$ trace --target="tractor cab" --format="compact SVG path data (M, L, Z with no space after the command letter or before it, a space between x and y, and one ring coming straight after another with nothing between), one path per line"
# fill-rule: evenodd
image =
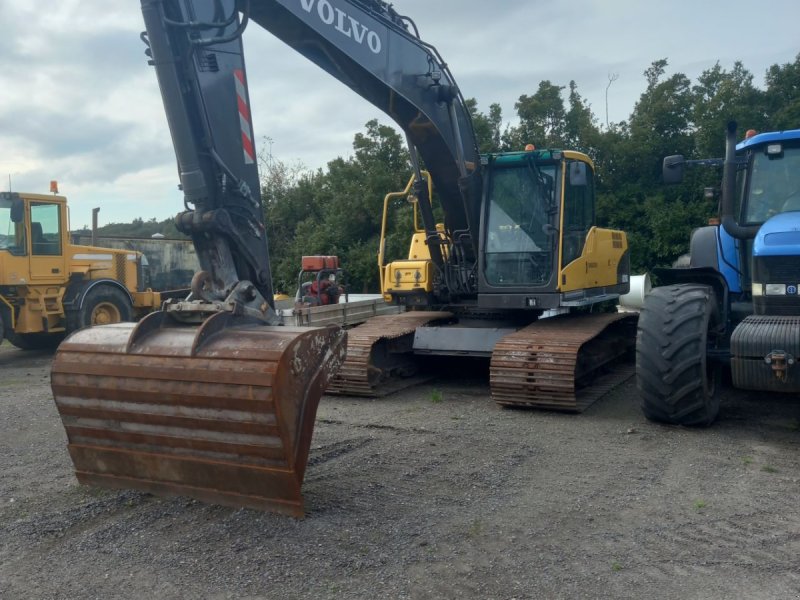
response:
M752 256L750 275L752 296L755 315L800 315L800 268L798 264L800 257L800 130L749 134L736 148L740 163L737 175L737 196L741 207L740 223L745 226L760 226L752 240L745 240L745 251Z
M741 208L740 219L743 225L762 224L774 215L794 211L800 211L800 131L777 132L761 134L755 134L753 133L737 146L737 153L743 160L737 175L737 194Z

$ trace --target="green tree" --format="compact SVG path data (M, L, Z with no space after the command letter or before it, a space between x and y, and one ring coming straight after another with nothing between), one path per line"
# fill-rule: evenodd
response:
M689 155L693 147L692 131L692 118L693 97L690 80L683 73L677 73L664 79L665 71L668 64L667 59L661 59L653 62L644 73L647 83L646 89L635 106L630 119L630 138L626 157L631 167L628 171L628 176L633 180L638 180L645 189L660 187L661 162L664 156L677 153Z
M490 105L488 114L481 113L477 108L477 101L473 98L468 98L465 102L471 116L480 154L481 153L499 152L501 148L501 139L502 111L500 105L495 103Z
M596 118L591 109L578 92L576 82L572 79L569 83L568 108L564 118L564 129L563 147L584 152L594 158L596 154L596 147L598 143L599 131L596 122Z
M745 69L741 62L737 61L731 71L723 70L718 63L701 74L692 89L694 96L694 107L692 117L695 130L695 149L693 155L699 158L718 157L723 156L725 143L724 132L728 121L735 120L746 127L761 130L767 126L766 117L765 94L753 85L753 75Z
M793 62L782 65L772 65L768 70L766 76L767 119L771 129L779 130L796 128L800 127L800 52Z
M693 97L690 80L680 73L665 77L668 60L661 59L653 62L644 73L646 88L635 106L628 123L612 126L597 137L598 193L598 220L600 224L618 228L627 232L631 251L632 269L636 272L671 263L688 245L687 231L700 224L694 216L698 210L696 206L684 207L686 199L666 190L661 182L661 164L664 156L678 153L689 155L693 147L692 120ZM664 226L664 216L669 214L668 224Z
M278 194L270 196L267 202L267 221L273 229L271 247L275 288L289 292L294 292L301 256L314 254L337 255L348 273L351 290L378 292L377 256L384 195L388 192L403 189L411 171L403 137L392 128L372 120L366 124L366 132L356 134L353 143L354 155L346 159L339 157L329 162L326 169L300 178ZM387 244L387 252L396 258L405 255L411 234L410 213L405 205L393 206L390 224L393 228ZM400 230L404 241L400 246Z
M532 143L539 147L562 147L565 139L565 123L566 111L561 93L564 87L555 85L548 80L541 81L536 93L531 96L525 95L520 96L515 106L520 122L518 126L511 128L505 133L503 142L506 148L521 150L527 143Z

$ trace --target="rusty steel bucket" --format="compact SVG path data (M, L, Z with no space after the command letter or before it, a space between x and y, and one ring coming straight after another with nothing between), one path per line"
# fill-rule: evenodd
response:
M305 513L300 490L308 458L317 406L324 390L345 358L346 334L337 327L316 328L272 327L243 322L225 312L214 315L198 327L181 324L162 312L155 312L137 324L125 323L83 329L67 338L58 349L52 366L51 381L54 398L68 437L68 448L80 483L104 487L142 490L161 495L183 495L212 503L274 511L299 517Z

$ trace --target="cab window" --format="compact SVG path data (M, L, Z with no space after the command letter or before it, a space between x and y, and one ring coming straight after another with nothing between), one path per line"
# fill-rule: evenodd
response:
M518 286L543 285L550 279L552 268L552 245L547 228L552 227L556 174L556 167L552 165L530 165L525 163L518 166L497 168L491 175L489 191L488 221L484 272L487 282L492 285Z
M589 230L594 222L594 187L592 170L588 164L581 161L568 160L566 166L564 197L562 268L580 256Z
M22 218L23 214L21 200L17 198L13 199L9 197L2 197L0 200L0 250L4 250L13 255L21 256L26 254L25 226Z
M30 207L31 223L31 253L35 256L56 256L61 254L61 226L59 204L33 202Z
M800 147L783 144L782 152L772 155L761 149L754 151L749 177L749 194L746 198L744 214L746 224L759 224L764 222L775 214L800 210Z

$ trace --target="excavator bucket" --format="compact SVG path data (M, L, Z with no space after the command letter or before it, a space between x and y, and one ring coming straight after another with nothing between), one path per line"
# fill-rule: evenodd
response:
M215 314L198 327L181 324L163 312L156 312L136 324L123 323L80 330L62 343L55 356L51 376L53 395L67 433L69 450L80 483L103 487L137 489L161 495L183 495L213 503L273 511L299 517L305 514L300 490L306 468L317 407L323 391L345 358L346 334L338 327L316 328L270 327L239 320L226 313Z

